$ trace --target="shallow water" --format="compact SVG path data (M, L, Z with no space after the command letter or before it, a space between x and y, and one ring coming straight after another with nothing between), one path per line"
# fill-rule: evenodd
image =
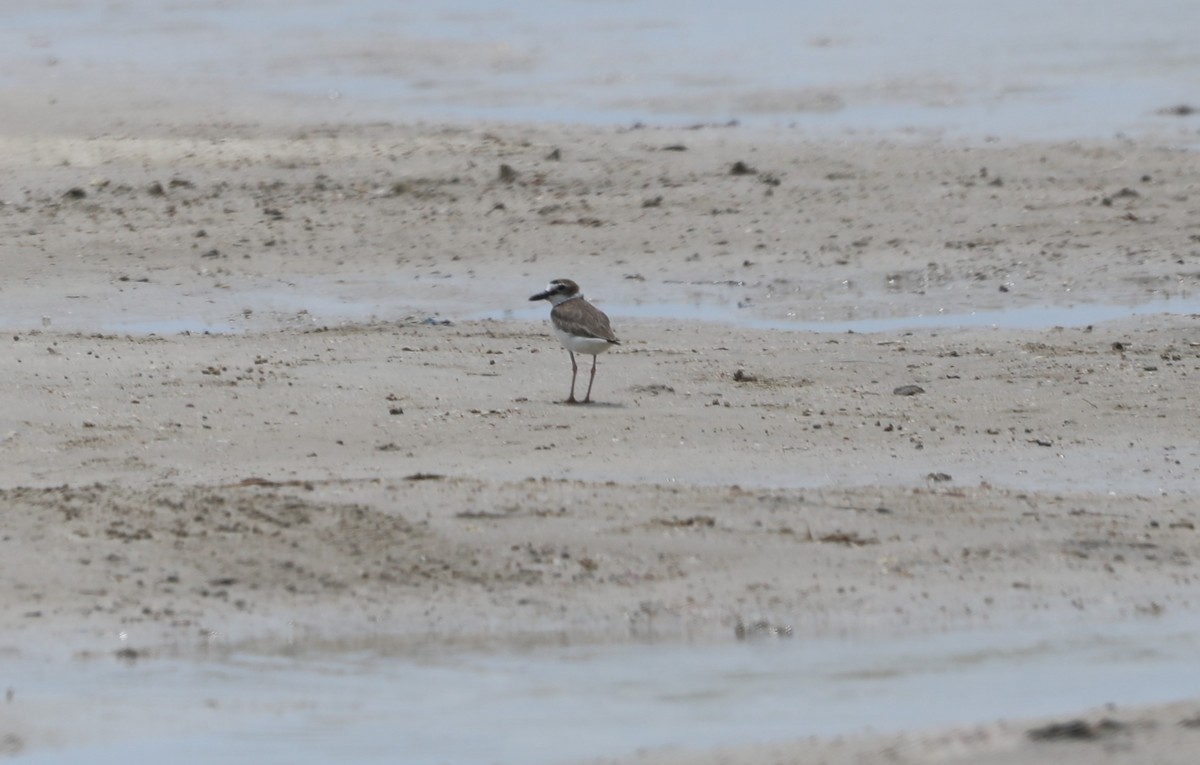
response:
M1133 305L1089 304L1066 306L1033 305L993 311L951 312L850 320L811 321L761 318L730 305L670 303L604 305L605 310L611 317L643 320L697 321L757 330L798 331L821 333L881 333L925 329L980 328L1038 329L1057 327L1080 327L1139 316L1167 314L1181 315L1200 314L1200 299L1167 299ZM258 328L254 322L244 322L240 327L231 320L192 318L154 318L139 316L135 318L99 318L94 322L69 320L58 324L60 328L137 335L165 335L189 333L231 334ZM316 310L293 314L290 325L322 325L367 320L386 320L386 307L366 311L334 299L315 296L303 302ZM545 306L468 314L456 320L451 305L444 312L432 306L426 319L431 322L495 320L543 321L547 314Z
M77 0L71 3L12 4L0 13L0 73L27 83L118 82L156 93L167 107L184 93L186 106L207 93L219 94L221 104L254 103L263 115L304 113L322 120L492 120L606 124L722 122L783 126L826 135L853 132L1051 139L1110 138L1119 133L1166 133L1197 143L1196 120L1160 113L1195 98L1196 29L1200 28L1200 5L1190 0L1097 0L976 2L857 0L853 2L763 0L681 5L664 0L634 3L599 0L541 0L519 4L494 0L449 0L433 4L394 3L387 0L306 0L260 3Z
M1113 701L1131 705L1187 698L1200 683L1200 617L1185 615L1102 625L1063 625L884 639L774 638L723 643L550 646L505 652L406 652L380 638L342 649L299 643L264 651L231 648L217 659L172 659L0 662L6 684L15 690L14 704L48 712L65 737L61 747L31 750L21 761L33 763L164 761L187 763L220 761L323 763L329 761L533 765L631 753L640 747L732 745L867 731L883 732L1076 712Z
M37 329L142 335L194 333L226 334L291 327L297 328L418 318L441 322L496 320L543 322L547 317L547 304L524 301L521 285L502 285L487 295L479 295L477 286L459 279L447 279L417 291L405 277L362 280L322 277L296 278L284 284L271 280L231 289L183 294L169 287L143 286L139 290L98 299L51 303L47 296L17 295L0 311L0 329ZM599 305L614 319L704 322L757 330L878 333L925 329L980 328L1038 329L1085 326L1140 316L1200 314L1200 297L1185 291L1173 296L1161 293L1143 298L1110 296L1092 302L1036 303L972 310L964 308L962 297L951 298L946 306L918 312L914 300L893 302L895 296L865 293L835 309L818 309L801 297L792 302L805 305L805 315L775 301L751 304L733 297L739 290L714 284L703 288L667 284L655 290L650 300L641 286L611 292ZM499 306L511 294L510 306L463 310L480 298Z
M1006 309L962 312L953 310L923 314L843 320L798 320L760 318L754 311L739 308L737 304L700 302L684 303L605 304L604 309L610 316L636 319L701 321L759 330L877 333L919 329L980 328L1040 329L1056 327L1080 327L1144 315L1200 313L1200 298L1170 298L1130 304L1086 303L1065 306L1043 305L1020 306ZM477 314L470 318L487 319L541 320L546 316L546 306Z

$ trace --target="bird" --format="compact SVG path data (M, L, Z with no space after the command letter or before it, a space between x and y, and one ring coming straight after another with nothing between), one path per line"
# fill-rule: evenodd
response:
M545 290L530 297L529 301L548 300L552 306L550 314L553 327L560 342L569 351L572 367L572 378L570 394L565 403L572 404L580 403L575 399L575 385L578 369L575 358L576 353L593 355L593 362L587 390L582 403L591 403L590 395L596 372L596 356L620 343L612 329L607 315L585 300L578 284L570 279L560 278L550 281Z

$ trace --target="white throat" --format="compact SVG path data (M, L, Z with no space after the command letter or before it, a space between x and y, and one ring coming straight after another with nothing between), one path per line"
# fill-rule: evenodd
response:
M582 298L582 293L577 293L572 295L568 295L553 293L547 297L553 306L557 306L570 300Z

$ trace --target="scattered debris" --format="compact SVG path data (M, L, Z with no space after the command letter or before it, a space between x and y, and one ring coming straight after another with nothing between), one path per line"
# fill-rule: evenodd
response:
M830 534L825 535L815 538L822 543L834 543L843 544L847 546L856 547L879 544L878 538L865 538L861 536L856 532L835 532Z
M483 520L506 519L516 516L511 512L477 511L468 510L456 513L454 517L466 520Z
M787 638L793 636L793 628L789 625L776 625L764 620L757 620L747 625L739 619L735 627L735 636L737 640L744 640L767 637L774 637Z
M260 477L247 477L234 485L241 486L277 487L282 485L280 482Z
M731 167L729 173L732 175L754 175L758 173L758 171L741 160L737 160Z
M134 662L141 657L140 652L133 648L129 647L125 647L115 651L114 654L119 660L130 662Z
M646 393L652 395L658 395L664 393L675 393L675 389L670 385L654 383L653 384L631 386L630 390L636 393Z
M258 477L248 477L239 482L226 486L275 488L296 487L311 491L316 487L312 480L302 479L275 480ZM318 482L325 484L335 484L344 483L345 479L333 479Z
M1188 104L1180 104L1163 108L1156 113L1166 116L1176 116L1183 117L1190 116L1197 113L1200 109Z
M914 384L904 385L894 388L893 393L894 395L903 396L910 396L925 393L925 390L921 387Z
M659 525L670 527L705 527L710 528L715 527L715 518L711 516L699 515L683 518L655 519L652 523Z
M604 221L600 219L592 217L580 217L573 220L558 218L549 221L549 225L579 225L587 227L599 227L604 225Z
M1073 740L1077 741L1094 740L1120 732L1129 728L1128 724L1106 718L1094 723L1079 719L1058 723L1052 723L1036 728L1029 729L1026 734L1031 740L1040 741L1054 741Z
M517 180L519 174L509 164L500 164L498 175L500 181L511 184Z
M446 476L441 474L421 472L417 472L404 477L404 480L409 481L441 480Z

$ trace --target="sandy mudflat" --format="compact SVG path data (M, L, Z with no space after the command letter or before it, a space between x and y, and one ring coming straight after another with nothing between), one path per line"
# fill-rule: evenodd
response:
M618 761L623 765L783 765L787 763L819 763L823 765L884 765L890 763L948 763L954 765L1020 765L1026 763L1059 763L1063 765L1091 765L1095 763L1193 763L1200 718L1200 705L1192 701L1139 710L1124 710L1113 707L1084 714L1035 722L1006 722L913 734L817 739L779 745L708 751L656 750Z
M379 633L414 640L496 641L549 633L580 641L692 636L723 639L756 622L803 635L914 633L1075 620L1145 620L1196 609L1198 451L1194 389L1200 363L1200 333L1187 309L1064 328L931 327L848 333L786 330L787 322L833 322L1058 306L1188 305L1200 275L1200 216L1196 155L1141 144L944 146L804 141L797 136L709 126L696 130L385 126L278 129L201 125L98 134L0 137L4 353L0 355L0 580L0 650L10 656L173 652L261 636ZM1099 713L1119 721L1082 741L1030 741L1019 726L712 753L690 762L1066 762L1176 755L1200 741L1191 707ZM556 276L572 277L611 315L623 345L600 359L594 406L565 407L570 363L525 298ZM30 751L45 743L14 702L0 732ZM670 753L630 761L672 762Z

